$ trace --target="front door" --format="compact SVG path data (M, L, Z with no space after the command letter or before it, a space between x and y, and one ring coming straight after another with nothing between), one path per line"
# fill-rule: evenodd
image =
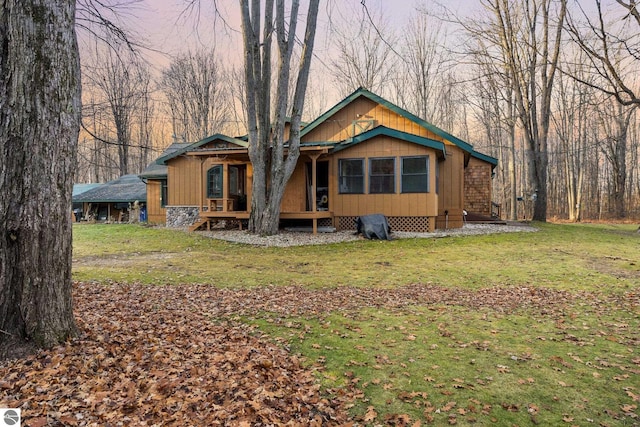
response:
M246 165L242 164L243 165L229 165L229 175L228 184L229 198L233 200L233 210L238 211L247 211L246 186Z

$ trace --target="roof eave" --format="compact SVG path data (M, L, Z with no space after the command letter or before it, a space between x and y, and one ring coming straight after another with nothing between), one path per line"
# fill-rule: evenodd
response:
M497 168L498 161L499 160L495 158L481 153L476 151L471 151L471 156L478 159L486 162L491 164L493 170L496 166Z
M446 152L445 145L443 142L392 129L381 126L375 128L354 137L349 141L336 145L331 152L334 153L341 151L359 143L369 140L378 136L386 136L436 150L440 157L446 157Z
M247 149L249 144L242 140L218 133L205 138L190 145L167 155L159 157L156 161L156 163L162 165L166 165L168 160L175 158L203 145L216 140L221 140L233 144L237 145L243 149Z

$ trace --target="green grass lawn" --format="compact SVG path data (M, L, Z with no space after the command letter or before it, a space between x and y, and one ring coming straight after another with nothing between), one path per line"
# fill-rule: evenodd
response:
M302 286L321 291L339 287L397 289L414 284L430 284L449 289L465 289L481 295L486 288L523 289L560 291L548 295L572 295L567 301L543 300L539 306L505 310L486 301L480 309L470 305L439 304L369 307L353 310L337 310L322 314L285 317L264 311L242 320L302 357L329 395L352 396L351 414L363 424L411 425L415 422L464 425L542 425L617 426L640 425L640 297L640 236L633 225L571 225L537 224L539 232L444 238L354 242L321 246L265 248L229 243L173 230L127 225L75 225L74 230L74 279L83 281L187 284L204 283L227 288L250 288L268 286Z
M632 225L612 225L592 226L543 224L537 233L515 233L432 239L407 239L388 241L365 240L339 244L282 248L266 248L225 242L179 231L130 225L82 225L74 226L74 279L86 281L119 281L150 283L208 283L222 287L237 287L298 284L314 288L341 286L392 287L413 283L427 283L476 289L491 286L540 286L572 290L606 290L619 291L636 284L640 269L640 236Z

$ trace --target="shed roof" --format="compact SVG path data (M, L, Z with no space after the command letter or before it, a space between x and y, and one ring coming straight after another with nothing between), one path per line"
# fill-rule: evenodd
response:
M77 195L73 195L73 202L104 203L118 203L139 201L146 202L146 184L136 175L125 175L117 179L103 184Z
M498 163L498 159L492 157L476 151L475 150L471 152L471 157L473 157L486 162L492 165L492 169L496 167Z

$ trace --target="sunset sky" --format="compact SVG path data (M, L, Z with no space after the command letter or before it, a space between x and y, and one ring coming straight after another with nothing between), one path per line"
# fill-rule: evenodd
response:
M148 40L152 47L168 55L176 54L188 47L206 46L215 45L220 55L231 61L241 60L241 33L238 1L234 0L218 0L219 16L214 13L212 0L201 0L201 9L185 9L186 0L148 0L132 13L128 20L129 24L135 27L141 36ZM437 8L437 2L432 0L366 0L366 6L373 17L382 15L397 32L401 35L403 26L415 11L416 6L427 7L433 10ZM315 51L318 56L328 47L329 20L354 11L354 24L360 22L364 11L360 0L325 0L321 2ZM445 2L447 7L458 13L466 13L481 8L479 0L450 0ZM156 58L161 63L168 63L169 59ZM301 9L306 11L306 5L302 4Z

